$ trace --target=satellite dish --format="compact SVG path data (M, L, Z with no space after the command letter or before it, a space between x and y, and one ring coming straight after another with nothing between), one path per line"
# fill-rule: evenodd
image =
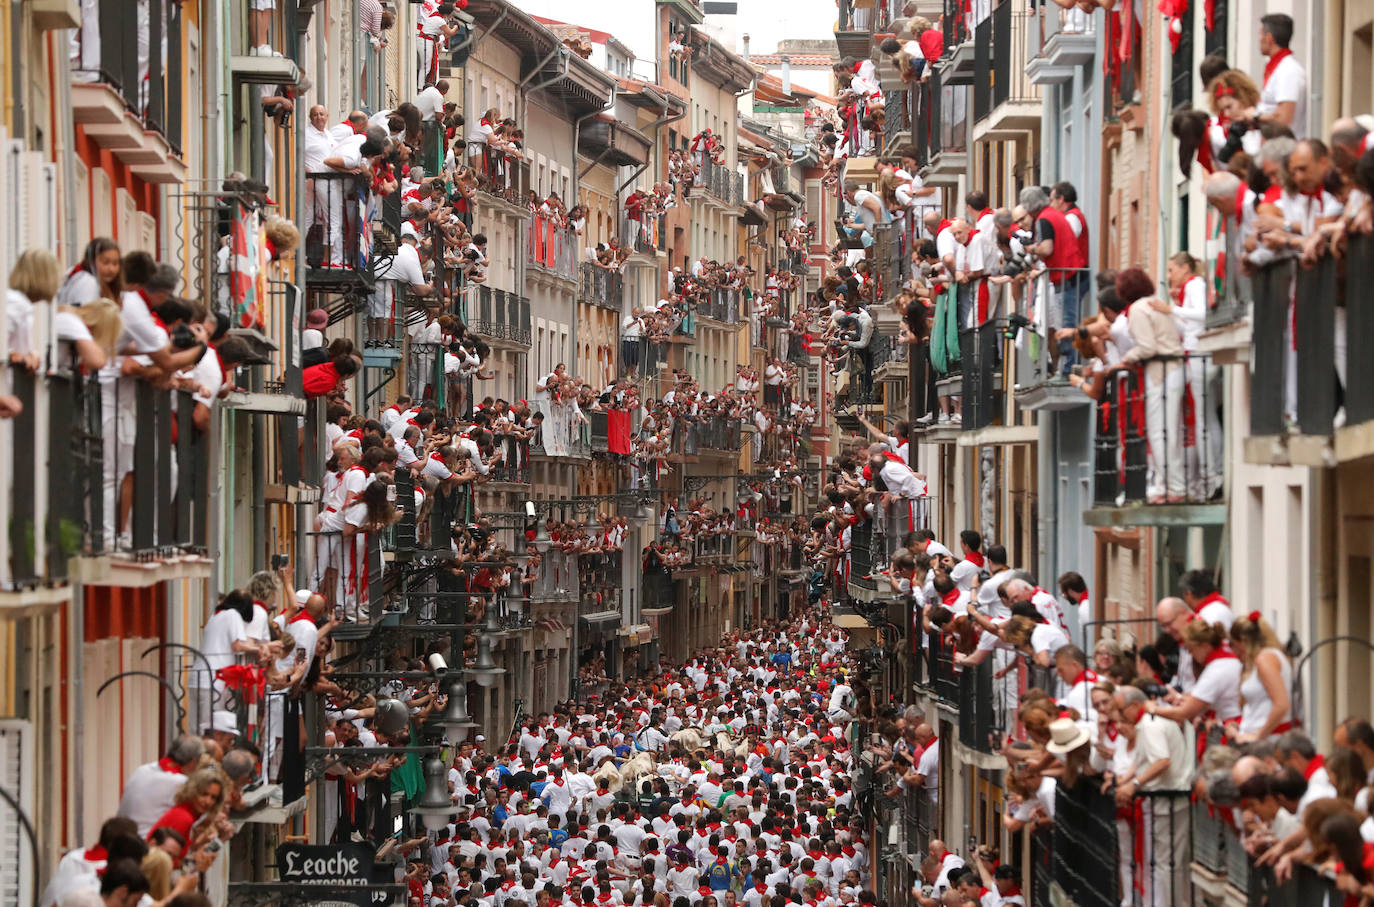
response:
M409 712L405 705L396 699L383 699L378 701L375 711L374 719L378 730L388 736L395 735L407 727L409 720Z

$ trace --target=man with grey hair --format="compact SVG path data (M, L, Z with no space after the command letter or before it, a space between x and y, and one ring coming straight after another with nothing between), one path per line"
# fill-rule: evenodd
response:
M1154 714L1145 694L1134 686L1117 687L1113 699L1119 716L1118 727L1130 745L1133 761L1132 777L1117 784L1116 797L1119 806L1130 807L1141 793L1152 794L1145 799L1143 841L1146 853L1137 865L1151 868L1140 881L1144 888L1143 905L1150 907L1170 907L1186 900L1189 870L1190 832L1188 792L1194 761L1179 723Z
M979 325L998 317L1003 296L1002 284L1007 283L1000 276L1002 262L1001 243L1009 242L1013 221L1010 210L1000 207L992 213L993 229L976 231L968 240L965 255L965 277L970 287L971 306L974 325Z
M175 797L185 782L188 774L197 768L205 751L203 739L189 734L180 734L173 740L162 759L142 765L135 769L126 782L116 815L130 819L137 824L140 838L146 838L162 815L173 806Z
M1027 252L1040 259L1045 269L1048 284L1037 282L1037 289L1042 288L1048 293L1047 324L1051 335L1057 328L1075 328L1078 320L1078 290L1069 291L1082 285L1081 277L1088 265L1078 239L1064 213L1051 205L1049 195L1037 185L1022 189L1018 200L1033 220L1033 240L1025 246ZM1072 359L1066 355L1061 355L1058 365L1067 367ZM1067 348L1072 349L1070 339Z
M228 793L228 800L232 809L240 804L244 789L252 782L257 761L249 751L241 749L230 749L221 760L220 767L232 786Z

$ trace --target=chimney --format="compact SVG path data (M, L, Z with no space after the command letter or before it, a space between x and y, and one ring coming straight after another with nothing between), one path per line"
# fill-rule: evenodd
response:
M781 73L780 77L782 85L783 94L790 95L792 90L791 81L791 61L789 55L784 54L780 55L781 69Z
M742 35L742 56L747 62L750 58L750 35L746 33Z

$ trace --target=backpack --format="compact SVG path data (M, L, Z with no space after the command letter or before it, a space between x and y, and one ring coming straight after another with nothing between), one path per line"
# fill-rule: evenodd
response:
M729 890L733 874L728 862L724 863L718 861L711 864L708 874L709 887L713 890L718 891Z

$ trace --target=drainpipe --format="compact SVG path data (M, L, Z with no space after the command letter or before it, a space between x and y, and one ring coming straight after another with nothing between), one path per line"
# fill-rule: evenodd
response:
M70 61L67 53L50 53L56 58L57 103L62 115L55 117L57 123L54 152L62 167L62 196L59 202L63 209L63 229L60 247L63 254L60 259L66 262L74 262L81 253L77 245L76 200L73 195L75 188L74 122L70 112L72 108ZM49 40L49 51L54 50Z
M582 123L607 111L613 111L616 91L614 84L610 90L606 103L602 108L576 118L573 125L572 160L572 168L573 182L571 194L571 201L574 206L580 203L580 190L581 174L577 166L577 151ZM570 337L574 358L578 342L576 296L575 290L573 315L570 328ZM576 649L572 654L574 665L576 671ZM564 61L566 70L567 60L565 56Z

